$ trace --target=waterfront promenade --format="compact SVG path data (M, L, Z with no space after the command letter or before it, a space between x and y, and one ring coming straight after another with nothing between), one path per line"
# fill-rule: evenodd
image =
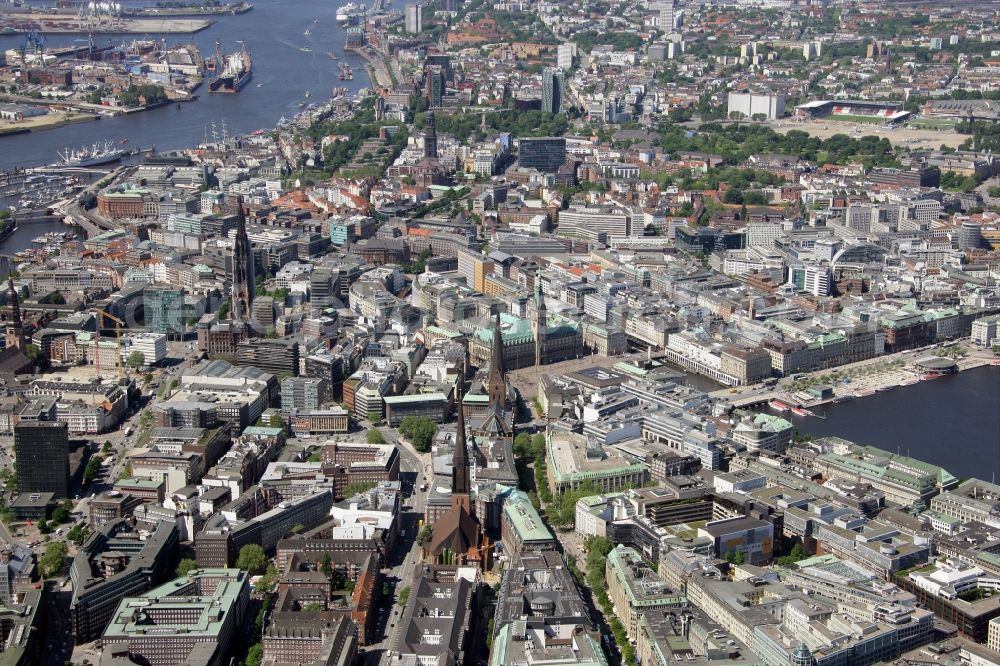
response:
M924 371L917 366L917 361L934 356L936 350L954 347L963 351L965 355L955 359L959 372L1000 362L1000 358L988 350L980 350L971 345L967 338L886 355L842 366L805 373L798 373L792 378L784 378L772 387L757 384L713 391L712 396L730 401L734 407L751 407L776 399L793 406L812 407L834 401L838 398L855 397L921 381ZM803 399L806 388L830 385L834 392L833 397L824 399Z

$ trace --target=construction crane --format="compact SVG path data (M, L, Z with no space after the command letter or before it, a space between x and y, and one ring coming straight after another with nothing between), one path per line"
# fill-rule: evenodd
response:
M97 307L98 319L97 334L95 338L96 342L95 363L97 375L100 376L100 331L103 327L104 323L104 317L109 318L115 322L116 344L116 365L119 379L123 378L124 372L123 363L121 357L121 326L126 323L119 318Z

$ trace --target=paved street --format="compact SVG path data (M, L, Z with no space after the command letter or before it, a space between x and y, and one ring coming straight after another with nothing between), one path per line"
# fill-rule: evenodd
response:
M391 651L395 650L399 643L401 626L399 622L403 609L398 602L400 592L407 587L412 589L416 566L420 560L420 549L416 541L428 491L420 492L420 486L428 478L425 474L430 463L430 454L422 454L415 450L409 442L399 438L395 430L381 426L379 430L386 442L396 444L400 452L400 475L404 488L410 487L412 493L406 504L400 518L400 533L394 555L383 570L384 580L389 584L390 592L389 599L381 601L380 626L383 631L382 641L368 646L365 651L366 666L389 663Z
M586 577L586 555L582 547L586 539L574 530L560 531L549 526L559 542L566 560L575 562L580 572ZM589 587L583 585L580 590L584 600L588 603L592 619L599 630L602 636L610 635L611 631L603 611L598 604L596 596ZM617 649L613 642L610 646L605 645L605 649Z
M70 640L70 623L68 611L72 593L68 584L64 590L57 579L47 583L48 590L46 596L46 602L48 625L47 641L43 652L42 665L47 666L61 666L72 656L73 646Z

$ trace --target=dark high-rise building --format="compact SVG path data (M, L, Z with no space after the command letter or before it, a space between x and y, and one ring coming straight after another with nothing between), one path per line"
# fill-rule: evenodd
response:
M426 57L424 63L424 67L433 66L437 66L441 67L444 74L446 82L451 81L453 77L450 62L450 58L446 53L434 52L429 52Z
M244 366L253 366L276 375L299 376L299 344L294 339L288 338L271 339L263 338L249 338L238 342L236 351L237 365Z
M237 225L233 251L233 277L231 318L235 321L251 321L255 283L253 254L252 247L247 235L245 214L242 197L237 197Z
M424 133L424 156L428 158L438 158L437 149L436 121L434 112L426 113Z
M305 357L305 376L323 380L327 382L330 392L330 399L338 402L342 400L344 376L344 365L342 357L329 354L316 354Z
M538 138L523 138L519 139L518 164L523 168L533 168L544 173L556 173L566 160L566 142L564 137L540 137Z
M318 268L311 273L310 278L310 287L309 292L310 303L314 308L321 309L327 308L332 306L339 296L339 275L328 269Z
M446 84L446 74L444 68L438 65L430 65L425 67L425 95L427 103L430 108L442 107Z
M549 113L561 113L563 109L562 99L565 81L562 71L557 68L544 68L542 75L542 110Z
M19 305L19 298L13 281L13 277L9 276L8 280L9 286L8 295L9 317L6 328L6 348L11 349L15 348L20 349L25 349L25 340L22 320Z
M58 421L25 421L17 424L14 429L15 466L18 493L35 493L50 492L61 498L69 497L70 487L69 448L68 427L66 423Z

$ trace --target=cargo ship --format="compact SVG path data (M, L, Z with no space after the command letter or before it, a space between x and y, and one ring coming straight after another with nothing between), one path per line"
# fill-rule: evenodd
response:
M115 147L109 142L94 144L89 148L84 147L78 150L71 150L67 149L63 152L57 152L62 162L54 166L75 167L88 167L111 163L119 160L126 154L126 150Z
M243 42L239 42L241 48L236 52L224 55L221 51L221 44L217 42L213 66L209 68L211 76L209 83L209 91L223 93L237 93L250 79L252 75L252 61L248 50Z

